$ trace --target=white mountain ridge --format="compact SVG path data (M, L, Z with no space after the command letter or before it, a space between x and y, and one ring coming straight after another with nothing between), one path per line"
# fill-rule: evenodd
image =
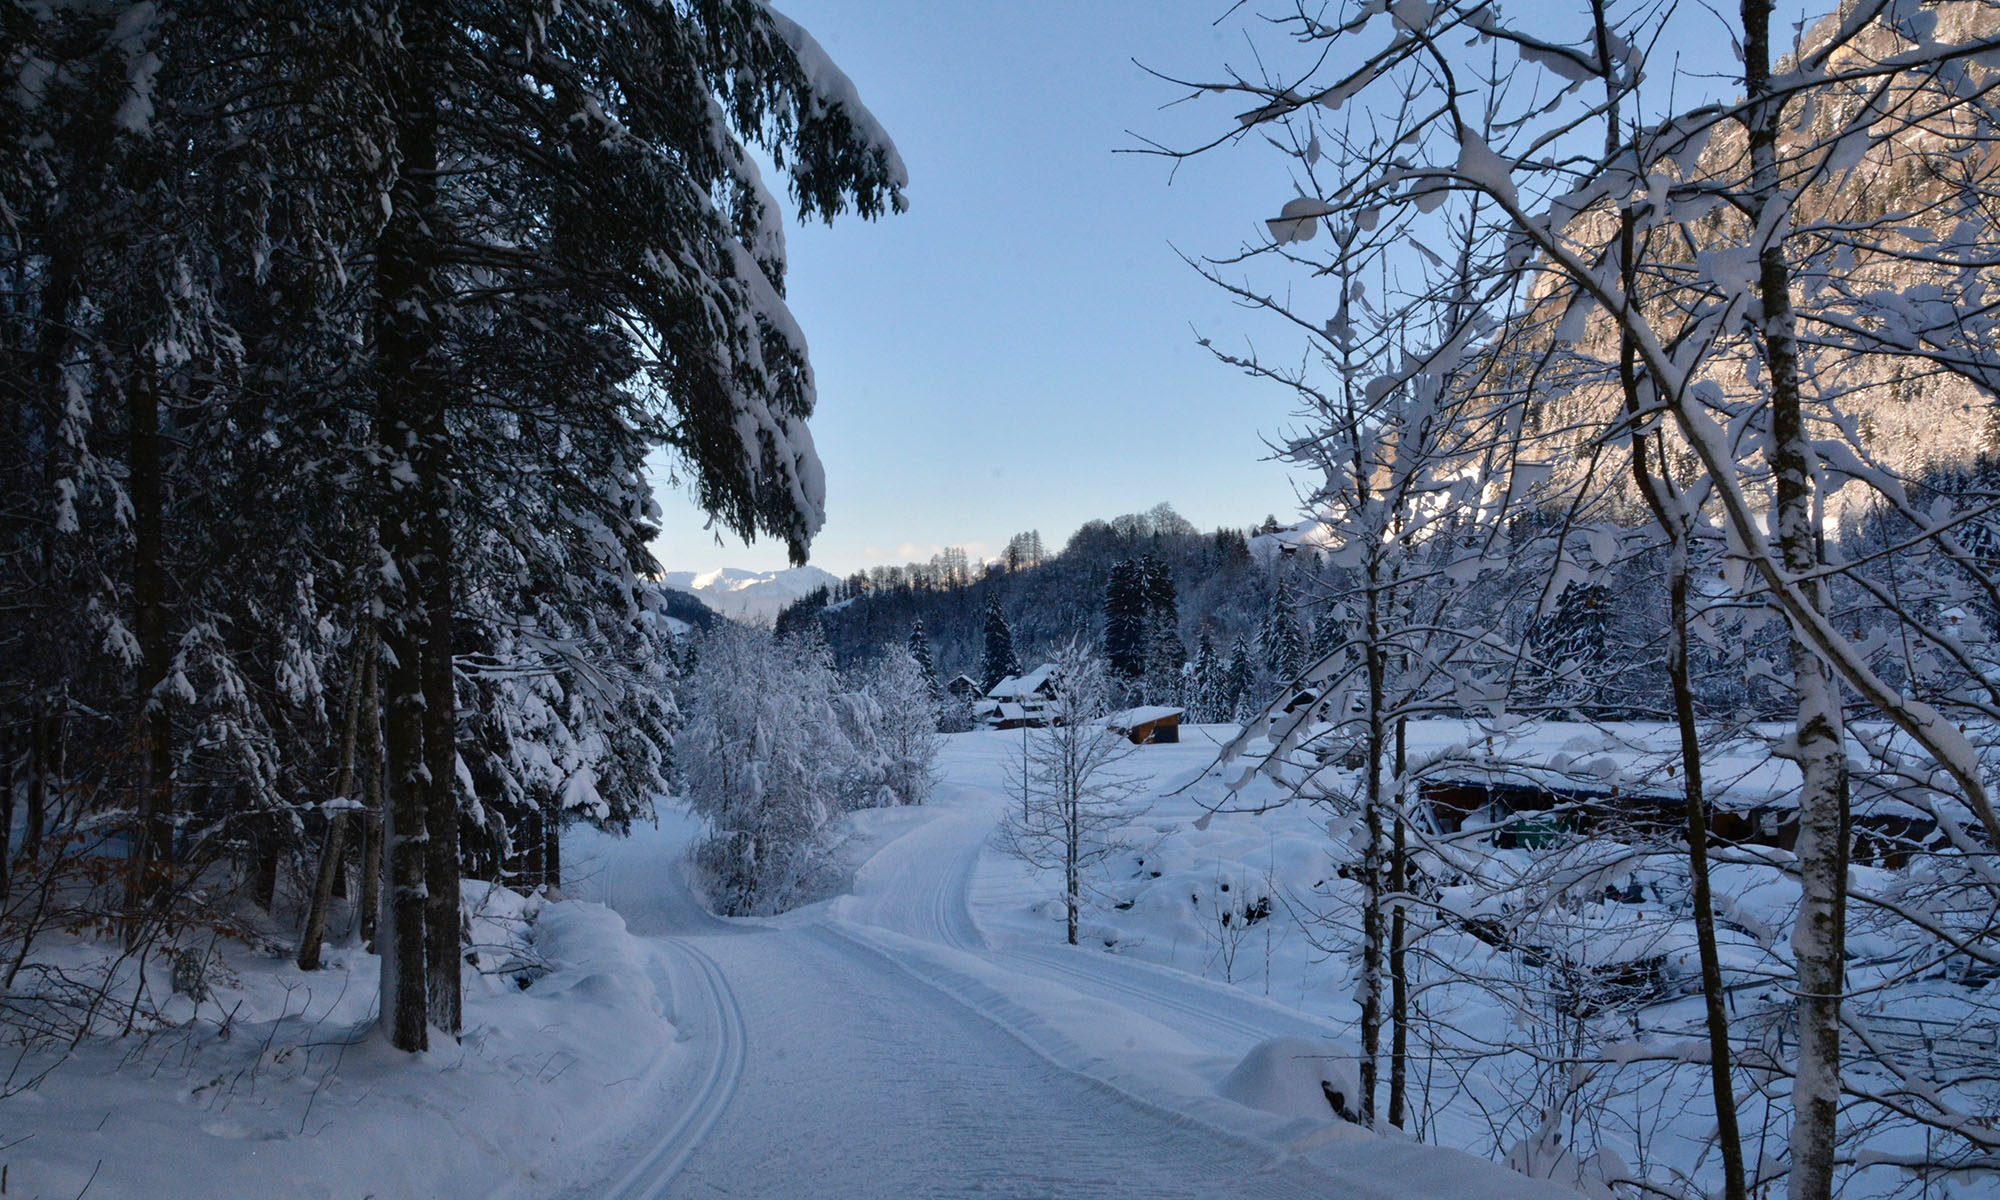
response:
M761 572L725 567L705 572L677 571L665 573L664 581L667 586L697 596L710 608L725 617L743 623L769 625L785 606L821 587L838 583L838 577L820 568L809 566Z

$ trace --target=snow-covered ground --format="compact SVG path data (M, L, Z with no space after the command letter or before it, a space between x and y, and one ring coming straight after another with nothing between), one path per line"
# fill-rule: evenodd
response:
M1256 888L1239 863L1266 862L1288 876L1323 860L1323 832L1310 812L1219 818L1192 841L1193 801L1163 798L1145 822L1153 837L1105 876L1112 890L1085 947L1065 947L1050 884L991 847L1019 734L977 733L950 738L939 792L925 807L862 812L853 821L854 880L848 893L770 921L723 921L706 914L684 885L679 857L695 830L675 813L629 840L576 839L568 902L489 902L487 968L467 1004L467 1038L412 1061L366 1036L374 960L350 949L309 982L268 955L236 954L236 975L189 1024L145 1042L87 1046L35 1088L0 1101L0 1160L11 1172L7 1195L120 1197L751 1196L1561 1196L1553 1187L1467 1155L1365 1133L1335 1118L1320 1087L1351 1088L1348 1030L1304 1010L1339 1011L1308 946L1273 918L1227 949L1204 929L1200 905ZM1186 743L1138 750L1130 766L1159 781L1199 768L1213 749L1196 730ZM1186 913L1163 890L1187 886Z

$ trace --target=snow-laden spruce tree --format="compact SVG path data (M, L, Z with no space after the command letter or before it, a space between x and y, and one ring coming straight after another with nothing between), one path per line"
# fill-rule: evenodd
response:
M1048 727L1024 730L1023 758L1009 789L1021 792L1022 804L1009 806L1000 833L1006 850L1038 870L1059 872L1068 944L1077 945L1080 916L1091 893L1089 873L1122 847L1121 831L1145 812L1137 802L1144 783L1119 767L1136 749L1125 735L1106 728L1117 690L1104 660L1085 644L1072 642L1057 652L1052 696L1045 710Z
M1131 559L1121 559L1111 567L1104 590L1104 654L1109 669L1127 688L1145 674L1147 665L1147 601L1141 564Z
M357 858L382 861L383 1029L406 1050L458 1025L461 860L491 863L491 842L532 841L546 813L518 802L563 768L578 812L629 812L658 756L657 706L587 702L645 636L638 590L656 517L643 464L663 448L700 503L734 531L778 536L799 557L821 521L823 481L805 424L815 397L803 338L784 303L783 204L752 151L767 151L803 216L900 209L905 172L887 138L810 35L757 0L674 6L616 0L515 7L388 1L272 9L195 0L173 6L53 6L9 12L0 123L20 135L0 158L6 414L0 435L7 601L0 623L0 742L24 747L31 855L104 813L119 813L133 847L118 921L128 934L166 928L196 866L239 859L258 903L323 830L331 872L349 855L330 829L377 773L357 769L377 728L386 773ZM87 804L68 804L82 763L104 764ZM561 688L545 713L504 676Z
M1023 669L1014 644L1013 632L1002 608L997 592L989 596L984 619L981 672L984 689L989 692L1007 677L1020 674Z

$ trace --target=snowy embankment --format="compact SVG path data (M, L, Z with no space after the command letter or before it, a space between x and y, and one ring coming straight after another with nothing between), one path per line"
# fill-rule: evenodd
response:
M543 901L467 884L481 971L468 971L464 1039L415 1057L393 1049L372 1032L378 960L356 947L333 948L323 971L302 974L273 948L230 948L228 976L198 1005L176 995L165 1015L179 1023L149 1036L84 1044L34 1087L0 1100L0 1150L9 1195L176 1198L375 1197L546 1195L571 1181L602 1177L624 1131L655 1121L654 1106L692 1051L678 1042L658 986L664 969L656 946L628 934L618 914L592 903ZM18 1080L51 1064L32 1057L19 1064ZM574 1152L595 1145L602 1157Z

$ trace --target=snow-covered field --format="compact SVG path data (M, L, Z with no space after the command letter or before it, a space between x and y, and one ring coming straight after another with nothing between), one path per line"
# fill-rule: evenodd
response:
M675 813L631 839L576 838L567 902L489 898L479 940L492 946L467 1002L467 1038L412 1061L368 1036L374 960L351 948L305 978L267 951L232 951L233 981L153 1038L83 1046L38 1086L0 1101L0 1152L10 1197L760 1196L1548 1196L1562 1192L1472 1156L1363 1132L1335 1117L1324 1094L1353 1087L1347 967L1308 942L1275 885L1306 881L1326 863L1324 816L1303 808L1218 818L1198 831L1193 799L1156 797L1134 848L1111 865L1083 947L1066 947L1052 884L992 848L1019 734L977 733L950 738L933 802L853 818L853 886L844 894L771 921L723 921L705 913L684 885L679 858L695 829ZM1128 765L1159 783L1196 771L1214 752L1202 730L1178 746L1141 747ZM1240 913L1269 896L1272 915L1244 925ZM1238 912L1227 929L1207 913Z

